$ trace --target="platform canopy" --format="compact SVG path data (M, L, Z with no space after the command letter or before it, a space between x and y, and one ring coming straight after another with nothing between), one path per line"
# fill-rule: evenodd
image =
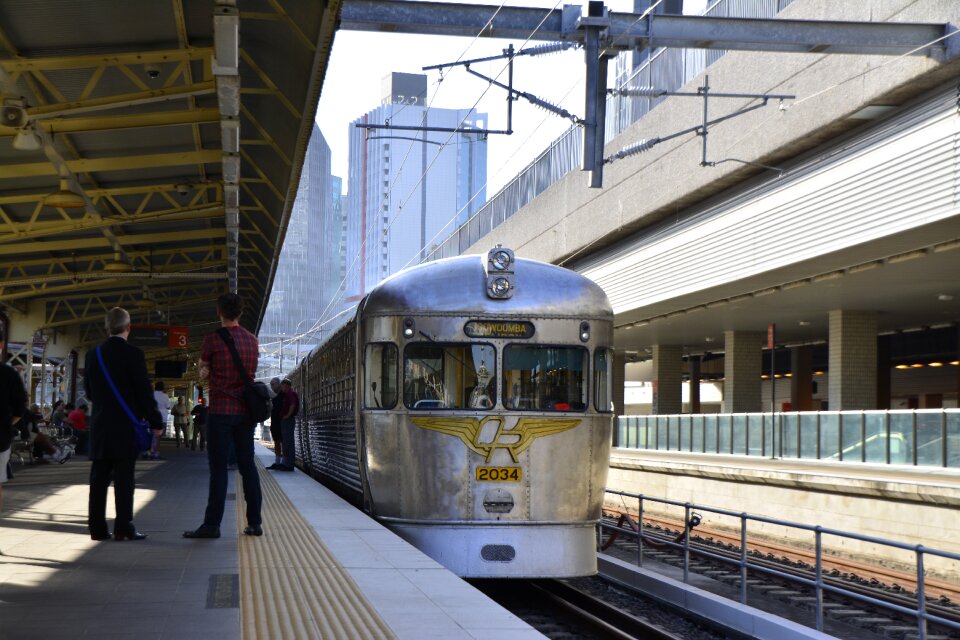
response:
M14 324L21 318L48 334L71 332L81 345L101 339L103 311L119 304L132 312L135 323L196 326L215 320L215 298L233 288L249 302L244 324L255 331L263 315L293 202L334 35L340 0L155 0L128 3L109 0L4 0L0 5L0 271L0 307Z

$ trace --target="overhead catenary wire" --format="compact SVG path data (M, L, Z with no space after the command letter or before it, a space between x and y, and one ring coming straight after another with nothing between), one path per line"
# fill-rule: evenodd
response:
M358 250L344 276L337 288L337 293L322 311L312 327L303 332L289 338L290 341L308 337L345 313L348 309L340 312L325 320L326 316L332 307L341 303L346 292L346 285L354 269L363 252L370 234L374 230L364 230ZM467 45L457 59L462 60L487 29L506 4L504 0L491 15L486 24ZM414 145L410 145L396 173L391 189L395 185ZM439 93L439 85L443 82L442 73L440 78L436 83L438 87L427 106L425 106L428 112ZM467 112L468 116L487 92L484 91L473 107ZM543 23L542 21L525 41L529 41ZM433 161L421 177L417 184L423 180L433 163ZM280 343L283 341L272 341L261 345L265 346ZM438 153L443 150L453 135L441 146ZM385 201L381 200L378 211ZM360 267L365 267L365 261ZM554 8L559 4L559 0Z
M396 212L392 218L384 228L383 232L386 233L396 222L402 214L405 206L413 196L419 186L426 177L438 159L445 148L457 134L453 132L448 137L444 143L439 147L429 164L398 207ZM530 41L535 34L542 26L553 10L555 10L562 0L558 0L554 7L546 12L543 18L527 37L524 41L525 44ZM491 85L488 85L470 108L466 110L466 114L460 122L458 129L475 110L480 102L489 90ZM368 238L373 230L365 230L360 249L354 257L350 267L348 273L353 270L362 253ZM338 293L328 306L328 309L335 304L339 304L342 300L346 292L344 286L347 276L341 282ZM391 188L395 185L399 177L403 167L414 145L410 145L400 167L396 172ZM303 336L312 334L330 322L317 321L314 327L303 333ZM509 65L505 65L496 76L498 79L507 69ZM360 268L364 268L369 257L361 263ZM436 92L427 108L429 109L436 97ZM320 315L322 320L327 310ZM381 209L384 200L380 200ZM498 11L504 6L502 3ZM492 20L496 14L489 19ZM479 34L474 40L479 37Z

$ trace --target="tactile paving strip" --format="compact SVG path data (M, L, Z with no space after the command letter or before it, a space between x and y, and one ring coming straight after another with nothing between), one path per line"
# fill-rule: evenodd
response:
M279 486L275 479L266 473L260 473L263 501L264 536L260 537L239 535L240 603L243 640L286 639L391 639L396 637L375 611L346 571L336 560ZM240 531L246 526L243 502L240 498L237 510ZM237 475L238 500L242 494L241 481ZM258 472L264 466L257 460Z

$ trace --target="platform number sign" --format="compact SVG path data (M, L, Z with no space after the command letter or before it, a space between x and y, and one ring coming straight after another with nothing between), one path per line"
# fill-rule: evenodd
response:
M131 332L129 338L130 343L140 347L164 347L178 349L187 348L189 339L189 327L185 326L155 325L131 325Z

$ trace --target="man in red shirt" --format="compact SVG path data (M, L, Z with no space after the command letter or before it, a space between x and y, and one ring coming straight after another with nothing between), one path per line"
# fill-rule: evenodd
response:
M281 434L283 445L282 449L283 463L275 468L284 471L295 471L295 439L294 434L297 414L299 410L300 401L297 393L293 391L291 381L285 378L281 383L281 391L283 395L281 407Z
M243 301L236 293L228 293L218 297L217 306L222 328L207 336L202 343L199 378L208 380L209 406L206 427L207 448L210 473L208 500L203 523L199 528L182 533L185 538L219 538L226 497L227 481L227 460L230 441L234 444L245 497L247 527L243 530L246 535L262 535L261 504L262 498L259 478L254 459L254 435L255 423L248 413L242 394L244 383L252 379L258 363L258 342L256 336L240 326L238 321L243 309ZM232 342L240 357L244 373L236 365L226 341Z

